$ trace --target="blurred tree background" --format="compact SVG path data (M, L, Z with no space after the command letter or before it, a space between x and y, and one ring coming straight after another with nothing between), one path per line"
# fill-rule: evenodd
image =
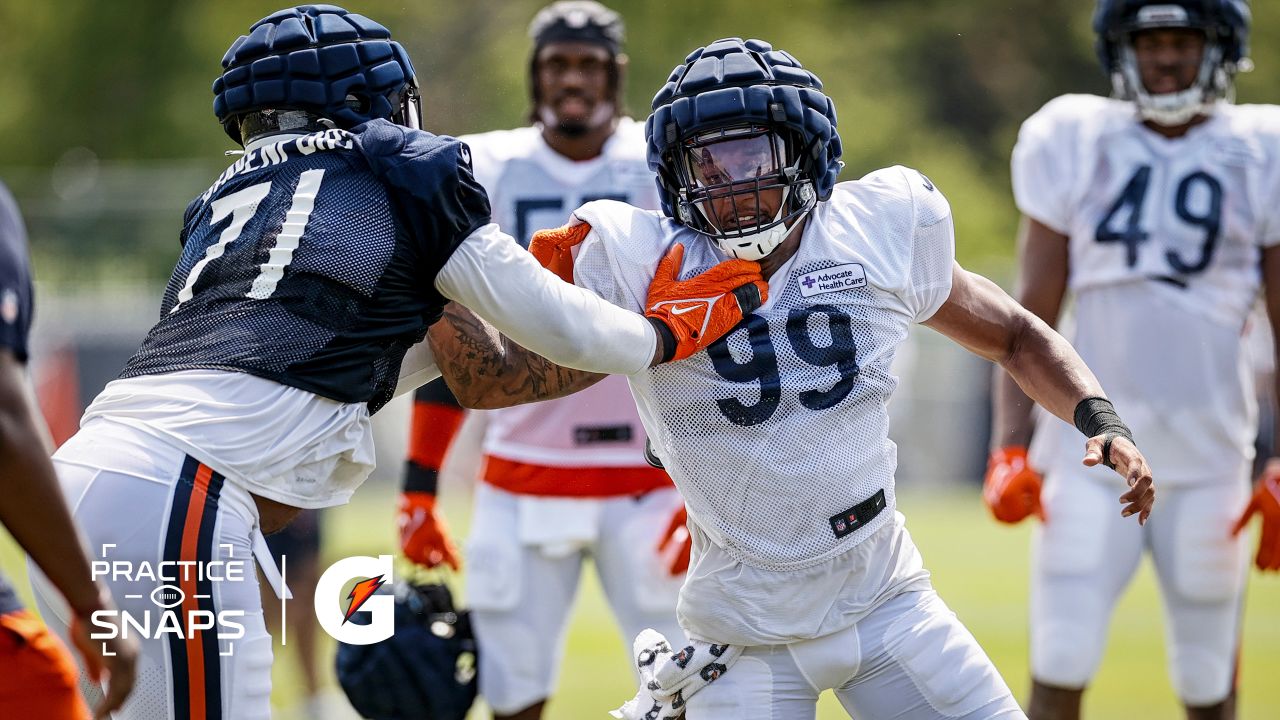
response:
M1089 0L703 0L695 2L619 0L609 3L627 19L630 69L625 97L634 116L644 118L654 92L675 64L694 48L724 36L760 37L792 53L822 78L838 109L846 153L843 179L853 179L872 169L897 163L919 168L937 182L954 204L961 260L987 266L1011 257L1017 217L1009 193L1008 158L1020 121L1050 98L1065 92L1107 92L1108 86L1093 55ZM250 0L118 0L107 2L0 0L0 177L10 184L28 216L38 275L47 286L163 281L172 265L182 209L228 162L223 152L234 147L212 117L210 86L225 48L255 20L282 5ZM388 25L414 58L424 93L427 126L435 132L457 134L521 125L528 111L526 26L543 0L389 1L351 0L345 6ZM1239 79L1240 102L1275 102L1280 50L1280 12L1272 2L1255 4L1253 55L1260 70Z
M211 86L226 48L256 20L286 5L283 0L0 0L0 178L12 188L27 218L38 287L37 334L45 337L35 378L64 407L48 416L64 437L75 430L83 404L117 373L159 311L159 291L175 262L182 211L233 159L223 153L236 148L213 117ZM839 112L848 181L891 163L916 167L930 176L953 203L960 261L998 277L1009 277L1017 218L1010 191L1008 160L1021 121L1059 93L1109 91L1094 55L1090 0L603 0L627 20L630 64L625 99L634 117L644 118L656 89L691 50L725 36L759 37L789 51L821 77ZM424 91L426 127L452 135L523 125L529 112L527 24L546 0L343 0L343 5L387 25L411 53ZM920 333L907 359L893 427L905 448L898 478L924 489L981 478L987 452L988 366L932 333ZM922 541L941 590L972 627L1019 693L1026 687L1024 526L1013 542L1009 531L979 523L981 509L973 495L934 497L935 539ZM1158 617L1149 574L1118 621L1111 669L1091 701L1092 717L1176 717L1171 693L1159 669ZM562 705L550 717L585 717L630 692L631 678L618 662L622 645L599 629L608 624L597 593L587 592L589 612L571 645ZM394 531L368 529L391 519L389 491L402 463L409 410L404 400L379 414L379 464L384 495L363 489L351 511L338 510L333 556L387 552ZM1238 81L1239 102L1280 102L1280 0L1254 0L1253 57L1258 69ZM1243 665L1246 678L1277 678L1274 580L1254 581ZM1245 717L1277 717L1271 694L1245 695ZM277 689L296 694L299 675L287 659L277 665ZM15 560L4 568L20 581L22 564ZM593 691L605 672L614 684Z

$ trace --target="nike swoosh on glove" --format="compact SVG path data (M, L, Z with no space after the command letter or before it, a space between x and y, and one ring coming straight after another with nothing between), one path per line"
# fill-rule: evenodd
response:
M758 263L735 259L722 262L700 274L686 280L678 280L685 246L676 244L667 252L659 263L647 297L645 315L665 325L672 335L663 361L680 360L687 358L724 336L767 300L768 287L761 274Z

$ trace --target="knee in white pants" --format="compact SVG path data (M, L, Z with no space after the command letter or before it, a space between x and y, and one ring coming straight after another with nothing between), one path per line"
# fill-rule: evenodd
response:
M501 613L479 612L472 610L472 620L478 643L483 649L479 657L479 680L481 693L494 711L502 715L513 714L547 698L553 689L558 664L558 660L551 648L539 644L534 633L522 626L520 618Z
M977 641L939 597L931 591L926 594L911 593L898 599L905 604L919 594L919 602L909 609L902 610L884 632L884 648L905 673L930 706L945 717L966 717L1010 695L1008 688Z
M1061 688L1082 688L1088 685L1100 662L1103 646L1093 638L1082 634L1078 624L1047 620L1032 630L1031 653L1031 668L1033 679L1039 682Z
M1230 658L1201 647L1174 647L1171 652L1171 674L1176 693L1185 705L1194 707L1214 705L1226 699L1231 690L1234 669Z

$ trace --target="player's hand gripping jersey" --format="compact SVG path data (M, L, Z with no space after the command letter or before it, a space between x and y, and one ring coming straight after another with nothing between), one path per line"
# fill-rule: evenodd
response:
M1280 109L1270 106L1235 106L1220 102L1212 116L1179 139L1165 139L1135 121L1133 103L1083 95L1066 95L1051 102L1024 123L1013 156L1013 182L1017 204L1024 214L1069 237L1069 286L1075 296L1074 344L1134 431L1135 439L1165 482L1232 481L1246 473L1251 457L1256 408L1241 332L1260 289L1260 249L1280 242ZM1079 439L1067 424L1050 419L1037 435L1033 457L1040 468L1075 467Z
M648 467L643 460L645 436L625 377L613 376L568 397L488 412L483 451L489 457L485 479L507 490L523 494L608 496L631 494L670 484L664 472ZM562 225L572 209L593 200L610 199L655 211L659 206L652 172L647 168L643 124L622 117L599 157L585 161L573 161L551 149L536 126L461 137L472 151L476 179L486 189L493 209L493 220L527 248L534 230ZM606 473L587 475L583 468L610 468Z
M893 518L893 512L880 512L864 523L847 517L851 508L883 492L880 503L893 510L896 447L888 438L887 402L897 383L889 366L911 323L927 320L949 295L953 260L953 234L948 204L927 178L912 170L895 166L837 186L829 202L819 203L808 220L797 254L771 276L768 302L703 354L630 377L638 404L655 449L687 500L691 522L738 562L769 571L800 570L844 553ZM706 237L660 216L609 201L583 206L575 215L593 227L576 254L575 281L623 308L640 309L658 260L675 242L686 246L682 277L704 270L724 258ZM699 582L694 569L684 591Z
M183 252L165 293L160 318L118 380L109 385L87 411L85 422L101 417L155 434L228 473L252 492L297 507L320 507L344 503L373 468L370 415L388 401L408 374L418 383L439 375L422 336L450 297L475 310L517 341L550 354L577 345L575 362L605 372L633 372L647 365L644 347L652 331L642 317L614 315L616 309L539 271L534 260L489 223L488 199L471 174L468 148L457 140L374 120L349 130L335 130L256 143L189 207L181 236ZM629 338L624 344L599 341L600 327Z

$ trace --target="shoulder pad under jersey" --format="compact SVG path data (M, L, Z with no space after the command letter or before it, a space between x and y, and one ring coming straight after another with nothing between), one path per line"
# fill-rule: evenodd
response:
M476 229L489 222L491 213L487 195L474 177L469 148L457 139L399 126L385 120L374 120L352 129L356 144L374 173L392 194L410 201L401 204L415 214L409 221L418 228L435 233L435 240L448 243L450 250Z

